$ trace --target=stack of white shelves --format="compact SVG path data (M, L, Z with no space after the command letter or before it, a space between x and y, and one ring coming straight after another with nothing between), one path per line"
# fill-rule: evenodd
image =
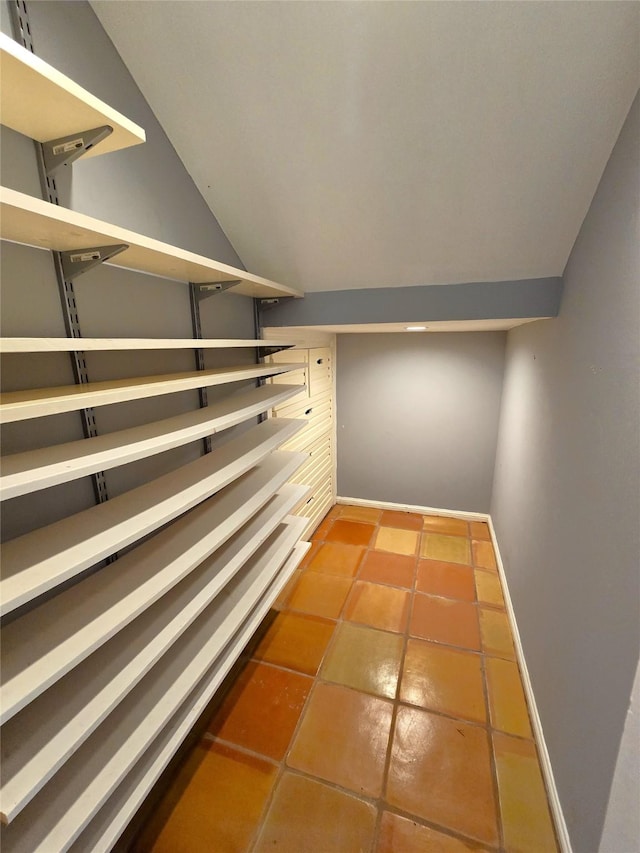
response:
M212 697L309 546L300 540L307 522L290 514L308 498L309 487L291 482L308 454L281 446L294 440L305 420L280 418L261 421L198 459L105 502L14 539L3 545L0 607L3 615L0 714L3 759L0 801L2 851L106 851L111 849ZM305 386L285 379L301 366L288 361L10 392L0 396L1 422L10 423L238 381L278 376L286 381L242 390L201 409L140 426L4 457L0 477L0 499L9 500L158 454L251 421L305 393ZM248 296L301 295L290 288L3 187L0 191L1 239L58 251L123 242L129 247L110 263L184 282L237 282L233 289ZM42 142L105 123L114 131L87 156L145 141L140 128L3 35L0 39L3 123ZM259 340L14 338L0 340L1 351L23 359L36 352L245 348L263 345ZM123 549L129 549L114 562L102 561Z

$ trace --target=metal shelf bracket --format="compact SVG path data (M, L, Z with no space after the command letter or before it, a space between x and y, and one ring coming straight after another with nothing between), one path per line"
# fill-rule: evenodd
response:
M78 133L59 138L42 143L45 168L47 176L51 176L59 168L66 165L70 165L94 146L110 135L113 131L112 127L105 125Z
M241 280L231 280L224 282L202 283L191 283L191 287L195 294L196 298L200 301L211 296L225 291L241 283Z
M100 264L129 248L128 244L114 244L116 245L95 247L77 250L64 251L59 253L61 261L63 274L66 280L72 280Z
M267 298L263 298L258 300L259 306L259 311L265 311L277 305L282 304L295 298L291 296L283 296L281 297Z

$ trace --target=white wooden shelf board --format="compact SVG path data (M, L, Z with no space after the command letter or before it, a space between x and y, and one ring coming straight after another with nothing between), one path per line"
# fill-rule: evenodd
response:
M6 828L2 838L4 853L49 853L53 850L66 850L95 815L189 697L216 666L216 662L268 590L283 563L292 551L305 525L303 520L289 517L237 575L184 633L179 644L174 645L127 696L13 822Z
M83 156L89 157L121 149L145 142L145 133L143 129L58 71L5 34L0 34L0 74L2 78L0 93L0 112L2 124L39 142L45 142L106 125L114 129L110 135Z
M229 486L120 559L7 625L2 631L2 685L0 695L1 722L4 723L89 656L163 596L219 548L257 513L304 461L301 455L276 451L247 475Z
M163 339L147 338L143 339L129 338L85 338L5 337L0 339L0 353L70 352L87 351L169 350L198 348L203 349L221 349L263 347L278 347L289 348L293 346L292 342L276 341L267 341L256 339Z
M265 385L227 397L207 407L167 419L95 437L6 456L2 458L0 478L0 500L12 498L105 470L153 455L227 429L260 414L279 402L283 402L299 393L299 386Z
M298 365L258 365L208 369L197 371L94 382L78 385L53 387L0 393L0 423L14 422L93 407L146 398L172 393L269 376L275 371L283 373L295 369Z
M79 213L2 186L0 190L0 237L10 241L60 251L80 250L99 246L126 244L129 248L110 259L109 264L183 282L208 283L241 282L233 286L233 292L257 298L268 298L280 296L302 297L302 292L290 287L276 283L244 271Z
M251 469L300 428L300 422L267 420L210 453L152 481L122 494L113 499L7 542L3 547L3 576L0 582L0 607L2 613L7 613L67 580L111 554L142 538L209 497Z
M290 484L284 486L236 535L182 580L169 594L165 595L4 725L2 729L2 786L0 790L0 806L3 823L11 822L41 788L181 635L292 510L307 494L307 488Z
M108 853L112 848L149 793L182 742L205 709L242 650L311 546L309 542L298 542L286 562L257 606L208 674L183 704L179 710L82 833L70 849L71 853Z

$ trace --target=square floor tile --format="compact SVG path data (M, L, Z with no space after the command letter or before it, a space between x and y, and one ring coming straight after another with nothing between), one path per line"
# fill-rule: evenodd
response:
M183 851L244 851L255 832L263 810L276 778L277 768L274 764L245 754L216 743L197 747L164 800L174 805L158 836L151 842L144 835L135 848L140 853L179 853ZM146 831L152 831L155 822L167 807L163 802Z
M309 564L307 570L347 577L354 577L365 551L365 547L356 546L339 543L323 543Z
M264 664L250 661L236 680L221 706L209 724L208 732L218 738L238 745L276 760L281 760L284 756L313 682L309 677Z
M476 654L456 650L419 640L409 639L403 669L399 697L403 701L452 716L484 723L486 718L481 657Z
M350 578L311 571L303 572L289 598L287 604L289 609L334 619L338 618L351 588L352 582Z
M289 766L334 783L364 796L377 797L381 795L385 761L391 725L393 703L339 686L321 683L316 686L309 701L287 760Z
M472 521L469 524L471 538L475 540L483 540L490 541L491 537L489 527L487 522L476 522Z
M412 636L473 650L481 650L477 608L474 604L417 593L414 596L409 632Z
M360 690L389 698L395 698L404 640L402 636L345 622L338 626L334 635L334 639L325 657L320 674L321 678Z
M303 574L302 570L296 569L293 573L279 594L278 597L272 606L273 609L279 611L286 609L287 604L292 595L295 588L299 580Z
M382 514L382 511L373 507L355 506L342 505L340 513L340 518L369 523L376 525L379 521Z
M375 548L379 550L400 554L411 555L415 555L418 543L419 535L416 531L412 531L387 527L380 527L375 542Z
M438 533L433 533L427 532L422 534L422 538L420 548L420 556L424 558L464 564L470 564L471 557L469 541L466 537L445 535Z
M417 571L416 590L423 592L465 601L475 601L475 588L474 575L472 567L456 563L452 563L435 560L419 560Z
M333 524L335 518L327 515L314 531L311 537L312 540L317 541L321 541L325 539Z
M419 824L414 821L385 810L382 817L377 847L375 853L490 853L487 849L472 841L466 842L462 840Z
M414 513L400 511L384 510L380 522L381 526L418 531L422 530L422 516Z
M360 580L402 587L411 589L413 587L416 565L415 557L372 550L367 552L359 570L358 576Z
M405 630L409 611L410 595L409 591L379 584L356 581L353 586L352 590L344 610L344 619L364 624L387 631L401 632Z
M303 570L307 568L322 545L321 541L315 540L310 541L310 547L305 555L302 560L299 566L299 570Z
M335 623L320 617L285 612L278 615L262 638L253 656L258 659L277 665L282 666L310 675L315 675L319 667L334 629Z
M286 771L276 788L273 800L257 842L254 853L302 853L307 850L311 853L361 853L370 849L373 839L376 820L376 810L372 805L314 780L308 779Z
M479 616L483 650L486 654L509 659L515 659L515 649L513 643L510 625L506 612L484 608L479 608Z
M501 731L527 738L532 738L527 706L518 667L515 662L496 658L485 658L487 685L492 727Z
M488 735L484 728L439 716L420 709L400 706L397 715L385 798L391 805L434 823L454 830L488 844L497 844L498 838Z
M375 530L375 525L340 518L335 521L326 535L326 541L337 542L352 545L368 546Z
M487 541L474 541L472 542L473 562L476 567L489 569L495 571L497 570L497 564L495 558L493 547L491 542Z
M464 520L454 518L434 516L423 516L423 528L425 532L431 532L459 536L468 537L469 533L468 523Z
M482 603L501 608L505 608L505 605L499 576L495 573L483 570L475 570L475 579L478 601Z
M539 853L554 853L557 849L553 827L544 786L535 749L533 742L522 740L495 732L493 736L505 848L512 853Z

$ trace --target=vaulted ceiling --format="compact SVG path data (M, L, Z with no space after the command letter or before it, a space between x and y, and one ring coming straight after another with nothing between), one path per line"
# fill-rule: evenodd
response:
M93 0L94 9L201 192L248 269L307 291L522 279L560 275L639 83L640 4L632 2L177 2Z

